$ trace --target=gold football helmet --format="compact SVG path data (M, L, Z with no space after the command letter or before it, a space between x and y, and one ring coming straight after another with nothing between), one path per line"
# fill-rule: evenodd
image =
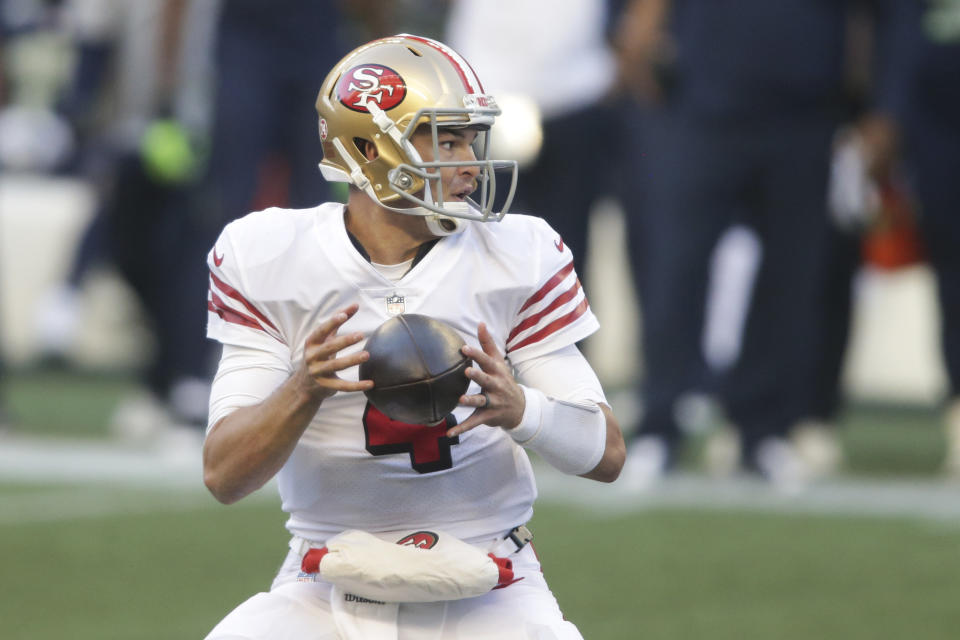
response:
M384 206L399 213L425 216L430 230L437 235L447 235L463 229L463 220L498 221L507 213L516 188L517 162L489 159L489 130L500 110L492 96L486 95L476 74L461 56L441 42L403 33L371 42L348 53L326 77L316 102L324 156L320 168L325 180L351 183ZM415 130L422 124L430 125L433 135L434 158L438 158L438 127L471 127L479 131L473 146L476 160L459 162L423 161L410 140ZM461 202L444 202L439 168L458 166L479 167L477 198ZM495 170L504 169L512 171L508 192L500 211L493 211L496 186ZM375 144L378 156L370 161L362 151L365 140Z

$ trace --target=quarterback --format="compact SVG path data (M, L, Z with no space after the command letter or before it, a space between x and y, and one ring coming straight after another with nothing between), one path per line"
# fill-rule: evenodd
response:
M525 523L532 517L536 487L526 448L565 473L605 482L616 480L625 459L622 434L595 374L575 345L599 328L573 267L571 251L542 218L506 213L515 188L516 164L489 158L488 135L499 109L464 59L442 43L410 34L373 41L349 53L327 76L317 100L325 179L350 183L348 204L328 203L306 210L268 209L228 224L208 255L210 278L208 335L224 346L211 393L209 422L203 455L205 485L220 502L234 503L276 476L291 538L288 553L270 589L243 602L210 632L209 639L550 639L581 638L574 624L565 620L542 575ZM367 336L393 314L418 313L446 322L464 338L470 384L458 407L439 424L415 425L394 421L370 406L364 393L374 382L357 378Z

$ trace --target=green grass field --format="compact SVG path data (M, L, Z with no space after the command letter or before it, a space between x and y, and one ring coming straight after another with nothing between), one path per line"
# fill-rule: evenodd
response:
M780 509L634 505L621 499L605 506L564 499L555 493L540 502L532 527L545 572L565 612L588 639L745 639L955 639L960 633L960 518L862 515L792 511L788 499ZM201 638L233 605L267 586L283 555L286 539L277 499L267 490L229 507L219 505L199 488L127 486L116 483L45 483L6 480L0 482L0 633L5 640ZM935 475L942 445L933 410L858 409L845 416L845 436L851 477L877 482L906 477L928 483ZM80 379L68 375L32 374L11 379L7 392L11 410L23 422L18 432L102 439L107 415L130 385L114 378Z

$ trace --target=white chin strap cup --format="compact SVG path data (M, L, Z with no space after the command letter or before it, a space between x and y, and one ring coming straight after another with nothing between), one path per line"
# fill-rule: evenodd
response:
M440 237L451 235L461 232L465 229L466 220L437 214L432 214L425 217L428 230L434 235Z

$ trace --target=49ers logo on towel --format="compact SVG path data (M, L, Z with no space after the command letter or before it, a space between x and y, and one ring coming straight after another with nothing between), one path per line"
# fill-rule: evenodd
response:
M386 111L395 107L402 102L406 94L406 86L404 81L397 72L385 66L377 64L368 64L354 67L345 73L338 82L336 90L339 101L349 109L360 112L368 112L367 105L369 101L375 102L382 110Z
M438 541L438 535L429 531L420 531L411 534L399 540L396 544L402 546L412 546L424 549L429 549L435 546Z

